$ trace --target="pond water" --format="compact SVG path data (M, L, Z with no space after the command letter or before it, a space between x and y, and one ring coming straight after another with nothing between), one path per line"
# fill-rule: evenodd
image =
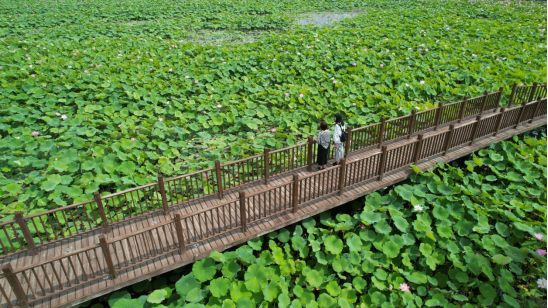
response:
M303 14L301 18L295 22L299 25L309 25L321 26L328 25L346 18L355 17L364 12L356 11L349 12L323 12L309 13Z

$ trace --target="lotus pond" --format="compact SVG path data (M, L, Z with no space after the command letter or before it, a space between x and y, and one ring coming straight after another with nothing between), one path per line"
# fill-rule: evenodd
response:
M48 0L19 2L0 0L0 170L0 210L4 219L11 219L13 212L20 210L30 214L90 199L93 192L113 192L152 182L160 172L168 176L181 174L211 166L216 158L224 162L299 142L316 131L317 120L330 118L335 112L343 112L353 127L378 121L382 116L393 117L409 113L412 108L431 108L439 102L452 101L504 87L507 95L513 82L528 84L546 81L546 3L509 1L319 1L195 1L56 1ZM299 21L322 12L343 12L347 18L324 25L299 25Z
M546 297L546 200L547 196L546 135L537 133L494 144L460 161L444 165L440 163L427 172L417 172L405 183L374 193L342 210L327 212L292 226L250 241L236 249L224 253L214 252L208 257L186 267L95 300L82 306L94 308L157 307L309 307L464 307L534 307Z

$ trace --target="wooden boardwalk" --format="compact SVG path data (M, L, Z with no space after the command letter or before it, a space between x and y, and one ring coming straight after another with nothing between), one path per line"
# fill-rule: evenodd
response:
M502 109L485 109L487 98L483 98L482 110L467 117L463 116L461 107L460 117L439 126L439 119L433 118L437 125L424 129L418 134L413 133L397 135L388 142L367 144L367 139L357 133L351 137L355 143L362 142L366 146L350 153L343 164L320 171L307 171L307 165L297 166L291 170L261 179L187 201L169 204L166 211L166 198L160 208L111 223L103 228L91 228L85 231L6 254L1 261L3 273L0 279L0 307L30 306L35 307L69 307L193 262L210 254L213 250L222 251L262 235L312 216L408 178L412 171L409 165L414 164L424 171L440 161L448 162L515 135L546 124L546 99ZM165 188L161 187L158 192L166 195ZM298 154L293 154L296 160L302 160ZM413 127L410 121L404 124ZM383 136L383 129L377 134Z

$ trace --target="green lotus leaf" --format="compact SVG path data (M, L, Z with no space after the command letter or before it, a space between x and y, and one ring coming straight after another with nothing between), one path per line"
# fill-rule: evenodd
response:
M323 277L318 271L314 270L310 270L305 274L306 278L306 280L310 286L315 287L320 287L323 282L324 278Z
M378 222L380 221L382 217L380 213L378 213L370 211L363 211L360 215L360 219L369 224L373 224Z
M196 262L195 262L192 268L192 272L194 276L197 280L201 282L205 282L211 280L215 275L217 271L216 265L214 260L211 258L205 258Z
M228 291L230 284L230 280L226 278L217 278L212 280L211 280L209 288L209 290L214 297L221 297L226 295Z
M165 300L168 296L168 292L166 290L160 289L152 292L147 298L147 302L154 304L158 304Z
M280 289L277 283L272 281L264 288L263 293L264 297L266 301L271 302L275 300L277 298L280 291Z
M256 264L252 264L247 270L244 276L245 280L245 285L248 290L255 293L259 292L266 286L268 282L268 278L266 274L266 269Z
M343 242L341 239L334 235L330 235L325 238L324 244L327 252L329 252L335 255L337 255L341 253L343 248Z

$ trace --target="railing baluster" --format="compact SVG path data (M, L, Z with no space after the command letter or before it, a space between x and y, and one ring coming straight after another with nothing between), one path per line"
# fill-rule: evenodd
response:
M506 108L504 107L502 107L499 112L499 114L497 118L496 128L495 131L494 136L498 136L497 135L500 129L504 115Z
M527 101L524 101L521 106L517 120L517 121L514 126L514 128L515 130L522 121L523 115L525 114L526 104L527 106Z
M264 169L265 181L265 185L267 185L269 184L270 172L270 152L269 148L264 147Z

